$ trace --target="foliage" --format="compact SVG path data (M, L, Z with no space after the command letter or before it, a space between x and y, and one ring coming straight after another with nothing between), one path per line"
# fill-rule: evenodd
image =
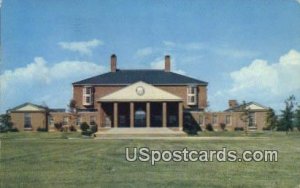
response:
M83 131L87 131L90 127L87 122L82 122L80 126L80 129Z
M206 124L206 130L209 131L214 131L213 127L211 123L207 123L209 124Z
M299 105L295 112L295 125L300 132L300 107Z
M84 131L82 131L82 135L86 136L90 136L94 133L89 129L88 129Z
M286 99L285 102L285 109L280 112L282 112L279 125L278 128L279 131L286 131L286 132L294 130L293 129L293 118L294 114L293 110L296 103L295 100L295 96L293 95Z
M244 129L247 135L248 126L249 127L251 122L250 120L251 118L251 113L249 108L246 108L246 106L247 106L245 101L243 101L242 108L242 112L240 116L240 118L245 124L245 129Z
M197 135L197 132L202 130L201 129L201 128L190 114L186 114L184 117L184 123L183 127L184 125L183 129L187 134L192 135Z
M277 115L276 115L274 110L271 107L267 113L266 120L266 127L264 127L264 130L272 130L276 128L277 126L278 128L278 119Z
M69 124L70 126L74 126L74 128L77 122L77 120L79 116L78 112L78 108L76 100L72 99L71 98L69 105L68 104L69 108L69 113L70 111L69 118Z
M54 125L57 130L61 131L63 126L63 123L61 122L57 122L59 123L55 123Z
M40 127L36 130L39 132L47 132L48 131L47 128Z
M75 111L77 107L77 103L76 100L72 99L71 98L69 105L68 104L70 111L70 112L74 112Z
M0 132L6 132L12 129L13 123L11 121L11 116L8 114L3 114L1 115L0 116Z
M234 130L237 131L244 131L244 128L242 127L235 127Z
M19 132L19 130L15 127L14 127L9 130L12 132Z
M95 125L91 125L90 128L90 129L92 133L96 133L97 131L97 125L93 124Z
M72 126L69 126L69 131L73 132L77 131L76 127L74 125L70 125Z
M224 123L220 123L220 126L223 132L224 131L226 130L226 124Z

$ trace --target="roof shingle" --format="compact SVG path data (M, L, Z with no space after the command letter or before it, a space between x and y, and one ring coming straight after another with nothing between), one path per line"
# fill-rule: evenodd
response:
M199 80L172 72L166 72L163 70L118 70L115 72L110 72L99 75L92 77L76 82L73 83L73 85L89 85L87 84L96 85L126 85L141 81L154 85L187 85L191 84L200 85L205 85L205 87L208 83L204 81Z

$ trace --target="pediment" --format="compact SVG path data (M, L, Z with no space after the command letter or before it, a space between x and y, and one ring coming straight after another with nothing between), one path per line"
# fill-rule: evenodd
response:
M97 100L101 102L118 101L128 101L177 101L181 101L183 100L179 97L175 95L156 87L150 84L140 81L135 83L121 89L105 96Z

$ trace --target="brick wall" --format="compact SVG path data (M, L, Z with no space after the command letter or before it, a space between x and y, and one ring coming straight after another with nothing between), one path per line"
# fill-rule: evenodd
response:
M188 112L199 126L199 123L203 131L204 129L205 131L206 124L211 123L215 131L221 130L220 123L225 123L226 125L226 129L229 130L233 130L237 127L241 127L245 128L246 123L242 121L240 117L241 117L242 112L199 112L196 111L192 112ZM255 114L255 121L257 130L262 130L266 123L266 119L267 111L256 111ZM231 123L227 124L226 123L226 118L227 114L231 116ZM213 118L214 114L217 118L217 122L213 125ZM202 118L202 122L201 124L201 120Z
M89 107L86 107L82 105L83 94L82 93L83 91L82 86L74 86L73 89L73 97L76 101L78 106L83 109L90 108L94 108L99 110L99 106L96 101L100 98L106 95L114 92L126 86L95 86L94 99L94 105ZM191 107L187 105L187 86L155 86L157 87L182 98L184 102L184 108L186 108L187 109ZM207 105L207 91L206 86L199 86L198 89L198 102L197 107L201 109L205 109Z
M45 112L25 112L30 114L31 120L32 129L27 129L28 130L33 131L37 131L38 128L46 128L47 122L47 120ZM25 129L24 128L24 112L11 112L10 115L11 115L11 119L13 124L13 127L17 128L20 132L21 131L27 130Z

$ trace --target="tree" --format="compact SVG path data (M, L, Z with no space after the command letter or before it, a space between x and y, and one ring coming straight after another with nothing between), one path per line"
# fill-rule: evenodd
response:
M7 113L8 114L4 114L0 115L0 132L5 132L11 130L11 129L13 125L13 123L11 121L11 116Z
M252 123L251 118L251 112L249 108L247 108L247 105L245 101L244 100L242 106L241 104L241 108L242 114L241 112L240 118L245 124L245 128L244 130L247 135L248 132L248 128L250 123Z
M279 130L283 130L287 132L285 133L288 133L288 131L292 131L293 129L293 125L294 107L296 104L295 99L296 101L294 94L287 99L285 101L285 109L280 112L282 112L280 121Z
M278 125L278 119L277 115L276 115L274 110L271 107L267 113L266 120L266 128L267 130L271 130L275 129Z
M71 99L69 105L68 104L69 108L70 116L69 115L70 123L70 127L75 127L77 120L78 116L79 117L77 104L75 100L73 99Z
M300 107L299 105L295 112L295 125L300 132Z

